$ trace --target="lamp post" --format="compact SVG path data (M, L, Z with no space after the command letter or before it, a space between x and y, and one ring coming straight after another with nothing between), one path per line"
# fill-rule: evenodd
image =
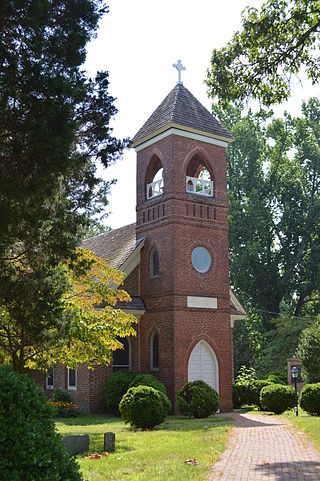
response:
M295 392L295 406L296 416L298 416L298 404L297 387L297 379L299 375L299 369L295 366L293 366L291 370L291 372L292 378L294 382Z

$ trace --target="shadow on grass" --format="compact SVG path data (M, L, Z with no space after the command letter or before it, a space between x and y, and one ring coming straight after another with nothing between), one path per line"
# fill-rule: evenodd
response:
M86 426L104 424L110 424L121 423L122 421L121 417L114 417L103 415L91 415L93 416L87 415L89 416L81 416L74 418L56 418L56 422L63 425L78 426Z
M86 432L89 432L91 437L100 436L108 429L113 429L110 425L114 424L115 431L121 429L121 431L133 432L140 431L140 430L130 426L129 424L125 424L123 420L119 417L98 416L84 416L76 418L58 418L57 420L58 426L71 427L80 426L87 427ZM234 423L234 419L230 417L211 416L211 417L198 419L172 415L167 417L163 423L154 429L158 431L193 431L206 430L232 424ZM96 426L101 424L101 433L90 433L90 426ZM68 430L63 434L69 434ZM109 425L108 428L103 425ZM73 432L71 428L70 435Z
M214 416L206 418L191 418L179 416L170 416L159 426L158 426L157 430L170 431L179 431L183 432L205 430L212 429L232 424L234 424L234 420L229 417L214 417Z

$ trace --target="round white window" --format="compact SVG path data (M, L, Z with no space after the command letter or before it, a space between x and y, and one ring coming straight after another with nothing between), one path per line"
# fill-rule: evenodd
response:
M209 252L206 248L200 246L193 249L191 258L193 267L195 268L195 270L201 273L205 273L206 272L210 269L211 265L211 256Z

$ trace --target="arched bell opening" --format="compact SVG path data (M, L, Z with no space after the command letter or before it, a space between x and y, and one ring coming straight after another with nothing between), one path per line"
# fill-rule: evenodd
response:
M145 184L146 200L156 197L163 194L164 185L163 178L163 167L161 161L157 155L153 155L148 166L145 180Z
M207 164L203 160L199 155L193 156L188 165L186 175L186 192L209 197L213 197L214 193L213 184L213 176L211 170Z

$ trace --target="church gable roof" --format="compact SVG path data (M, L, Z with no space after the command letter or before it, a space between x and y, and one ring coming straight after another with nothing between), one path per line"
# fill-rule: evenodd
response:
M147 138L151 137L153 133L165 130L166 127L177 126L184 127L191 130L205 133L218 138L222 138L228 141L232 141L233 137L191 93L190 91L181 84L177 84L153 113L137 133L132 140L132 145L137 146Z
M108 260L110 265L118 269L122 266L133 253L137 247L136 236L136 224L134 223L129 225L113 230L85 240L82 242L81 247L93 251L97 256L101 257L105 260Z

